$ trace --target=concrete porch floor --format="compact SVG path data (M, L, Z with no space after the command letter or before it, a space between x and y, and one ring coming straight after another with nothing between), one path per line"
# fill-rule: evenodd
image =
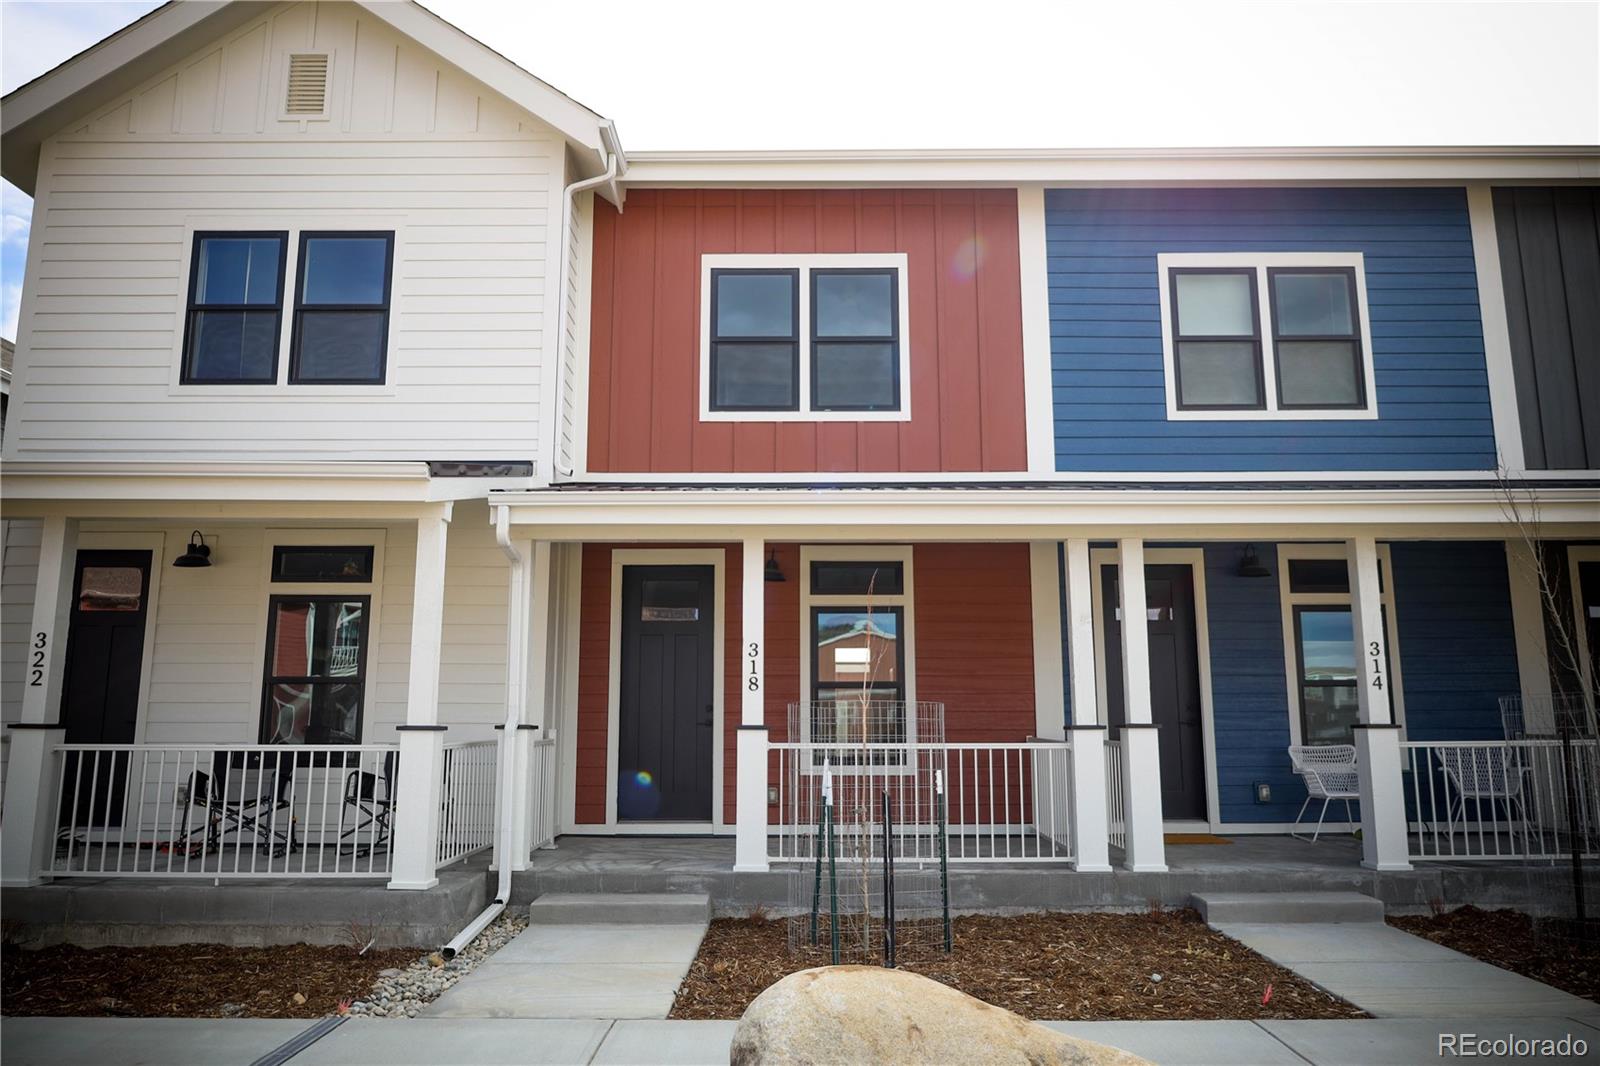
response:
M1570 890L1570 871L1564 864L1493 862L1417 863L1412 871L1379 873L1360 868L1360 842L1346 835L1326 835L1316 843L1275 835L1239 835L1228 844L1167 845L1167 873L1077 872L1065 863L954 863L949 869L952 908L958 911L1145 909L1153 903L1182 907L1194 892L1309 891L1353 890L1381 898L1391 913L1424 913L1434 906L1474 905L1541 910L1540 900L1560 901ZM776 864L766 873L733 872L734 844L732 837L571 836L560 837L555 848L536 852L528 870L514 874L512 904L527 904L543 892L697 892L709 894L716 914L742 914L756 908L782 912L790 900L789 879L800 864Z

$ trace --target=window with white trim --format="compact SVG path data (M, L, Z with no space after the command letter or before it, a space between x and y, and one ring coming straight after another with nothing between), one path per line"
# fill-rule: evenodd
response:
M1362 253L1167 253L1158 255L1167 406L1169 419L1328 419L1377 417Z
M1359 721L1358 685L1361 665L1355 644L1353 610L1346 551L1343 545L1283 545L1279 547L1279 574L1288 683L1291 736L1295 744L1352 744L1352 728ZM1391 560L1387 546L1379 546L1380 602L1390 667L1387 697L1394 722L1403 725L1403 703L1396 632Z
M701 420L824 421L904 420L909 417L909 357L906 255L898 253L819 255L719 255L703 257L701 393Z

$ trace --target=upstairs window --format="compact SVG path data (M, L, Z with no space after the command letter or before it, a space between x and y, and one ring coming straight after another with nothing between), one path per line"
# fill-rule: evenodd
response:
M701 416L703 420L826 421L904 420L910 416L904 393L909 366L906 318L906 257L902 254L842 255L721 255L704 257L703 340Z
M394 233L346 232L309 232L301 234L293 339L289 379L292 384L382 384L385 380Z
M1177 253L1159 255L1168 419L1307 419L1376 418L1370 336L1366 323L1363 258L1360 253Z
M282 232L200 233L195 234L186 318L182 380L186 384L273 384L277 379L287 235Z

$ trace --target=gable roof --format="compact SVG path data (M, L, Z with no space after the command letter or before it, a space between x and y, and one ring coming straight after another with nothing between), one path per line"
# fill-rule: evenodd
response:
M25 193L33 194L41 143L72 122L133 89L168 66L266 12L276 4L259 0L172 0L0 99L0 173ZM584 177L602 172L602 154L620 151L613 123L413 1L351 0L363 9L551 126L578 149L578 167Z

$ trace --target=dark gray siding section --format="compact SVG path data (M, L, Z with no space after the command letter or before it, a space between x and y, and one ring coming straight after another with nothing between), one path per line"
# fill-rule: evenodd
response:
M1504 187L1492 190L1506 301L1514 370L1526 461L1530 469L1600 469L1600 186Z

